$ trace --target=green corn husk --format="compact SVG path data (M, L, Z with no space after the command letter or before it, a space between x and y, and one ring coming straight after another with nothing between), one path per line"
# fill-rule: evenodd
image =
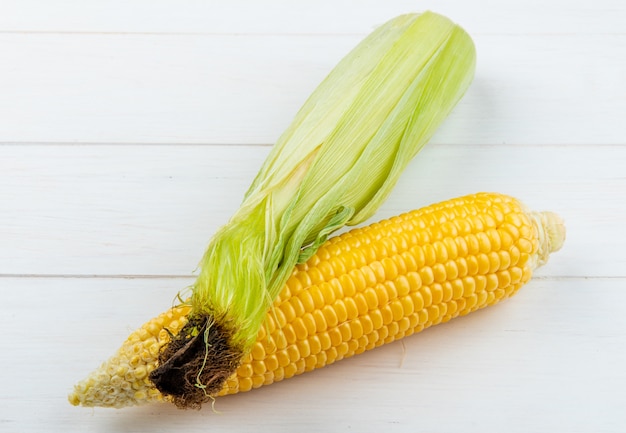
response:
M357 224L372 216L390 192L404 168L430 138L435 130L461 98L472 81L475 67L475 47L467 33L448 19L432 12L399 16L376 29L343 59L312 94L273 148L246 194L240 208L226 225L214 235L200 266L201 270L192 292L192 314L222 318L232 329L232 345L248 348L254 341L268 310L297 263L311 256L330 233L344 226Z

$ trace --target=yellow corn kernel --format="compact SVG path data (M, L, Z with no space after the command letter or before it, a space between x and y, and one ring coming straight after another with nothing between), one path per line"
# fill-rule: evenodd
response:
M306 263L298 266L267 315L266 323L251 350L218 395L233 394L276 382L332 363L497 302L512 295L531 277L534 267L542 265L550 252L559 250L564 238L564 230L559 218L551 214L528 213L517 200L503 195L483 193L448 201L402 215L368 227L356 229L330 240ZM69 399L72 404L113 406L117 407L164 400L146 378L156 365L155 351L167 342L169 335L164 329L176 333L184 326L189 308L184 306L171 309L132 334L116 355L84 381L78 384Z

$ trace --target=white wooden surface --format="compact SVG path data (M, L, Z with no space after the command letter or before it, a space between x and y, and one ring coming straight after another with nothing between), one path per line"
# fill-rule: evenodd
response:
M0 298L0 432L345 431L374 432L622 432L626 430L626 251L626 5L623 0L427 1L190 1L156 0L91 2L87 1L1 0L0 5ZM111 354L131 330L169 306L175 293L193 281L195 267L211 234L229 217L272 144L309 93L340 58L371 29L399 13L428 9L443 13L465 26L477 42L478 62L475 82L464 100L406 172L378 218L465 193L490 189L515 195L535 208L557 210L566 220L569 232L565 246L513 300L340 363L269 387L217 400L218 411L180 411L166 404L118 410L74 408L65 399L72 385Z

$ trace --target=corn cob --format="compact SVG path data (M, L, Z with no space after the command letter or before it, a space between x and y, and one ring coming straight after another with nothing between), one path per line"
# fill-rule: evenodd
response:
M533 270L546 262L550 253L559 249L564 241L565 231L562 221L554 213L529 211L516 199L501 194L481 193L447 201L360 228L330 239L306 262L297 266L270 310L252 348L218 393L207 398L246 391L319 368L498 302L512 295L531 278ZM122 407L172 399L161 394L150 381L150 373L158 367L158 352L187 322L190 305L179 305L148 322L130 336L116 355L74 388L69 400L73 405Z

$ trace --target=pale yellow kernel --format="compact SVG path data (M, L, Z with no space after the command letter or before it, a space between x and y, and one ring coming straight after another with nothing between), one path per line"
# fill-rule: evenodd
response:
M437 254L433 245L429 244L422 245L422 249L424 253L425 261L425 266L431 266L435 263L437 262Z
M352 339L356 339L360 338L363 334L363 328L359 319L350 322L350 327L351 331Z
M327 364L329 364L333 363L337 360L338 354L337 350L335 347L331 347L327 352Z
M482 275L477 275L474 279L476 283L476 293L480 292L485 290L487 285L487 280L486 276Z
M523 269L523 273L521 281L523 283L525 283L529 281L532 275L532 269L528 267L524 267Z
M512 240L519 239L520 235L519 230L517 226L509 222L505 222L501 227L503 231L507 232L510 236ZM506 219L508 216L504 218ZM503 245L504 247L504 243L503 241Z
M459 312L463 312L465 309L467 303L466 298L460 298L455 301L457 305L457 309Z
M315 310L312 315L315 321L315 325L318 332L325 331L328 327L323 313L322 310Z
M451 316L452 317L456 317L458 309L458 304L456 301L452 300L447 303L447 314Z
M480 232L475 234L477 240L479 245L479 251L482 253L487 253L491 251L492 250L492 246L491 245L490 240L487 234L483 232Z
M307 331L308 336L309 335L314 335L317 331L317 327L315 319L312 313L305 313L305 314L302 318L302 321Z
M484 275L490 272L490 264L488 256L484 253L479 253L476 257L478 265L478 274L480 275Z
M320 285L325 282L325 280L324 276L320 270L317 266L315 266L308 269L307 274L309 275L311 282L311 284Z
M278 364L279 368L284 367L290 363L290 358L288 354L286 348L285 350L281 350L276 353L276 357Z
M441 241L436 241L433 243L433 247L435 254L437 263L443 263L449 259L448 250L445 243Z
M134 355L129 361L129 366L134 369L135 368L139 366L141 362L141 358L137 355Z
M446 272L445 265L441 263L437 263L432 266L433 280L436 282L440 282L438 283L445 281L447 277Z
M321 274L323 281L330 281L335 276L333 267L332 267L330 263L326 259L322 261L316 266L318 270Z
M414 304L412 300L410 295L408 295L401 298L400 299L404 313L407 316L412 314L415 310Z
M378 330L379 338L378 343L379 341L379 345L385 344L384 343L385 339L387 338L389 334L388 328L386 325ZM355 350L357 346L355 343ZM350 341L354 341L356 340L352 340Z
M378 302L377 307L385 304L389 302L389 300L397 297L397 289L392 281L387 281L383 284L377 284L375 288L376 295Z
M497 252L493 251L489 253L488 252L489 266L489 273L497 272L500 268L500 262L499 255Z
M475 293L476 289L476 281L477 277L466 277L462 279L464 289L463 296L464 297L468 297Z
M517 267L513 267L508 270L510 275L511 280L511 284L515 285L521 282L523 276L523 272L521 268Z
M277 347L273 336L269 336L269 337L258 341L261 341L265 350L265 352L269 354L274 353L277 349Z
M302 290L298 295L298 297L303 308L305 312L310 312L314 310L315 306L315 305L314 301L309 290Z
M367 313L369 309L368 304L368 303L364 294L362 293L357 293L357 294L354 298L358 311L358 315L363 315Z
M292 326L296 336L296 339L299 341L306 339L309 334L302 318L298 317L293 321Z
M404 296L409 294L411 287L409 281L405 275L400 275L394 282L393 284L395 287L397 291L397 296Z
M282 329L280 330L274 334L274 341L277 350L282 350L288 345L288 341L285 336L284 332Z
M343 274L339 276L339 283L341 284L343 293L345 297L351 297L355 295L356 291L355 283L354 282L350 275L346 274Z
M274 308L272 312L274 316L275 321L276 319L277 328L281 328L285 326L286 323L288 323L284 313L281 308Z
M297 341L297 337L294 329L291 323L290 323L286 325L285 325L282 330L282 334L286 340L286 344L293 344Z
M339 359L340 358L345 358L349 351L349 346L347 342L343 342L336 346L336 347Z
M404 315L404 311L402 305L402 303L398 300L394 300L389 304L391 308L393 316L393 320L396 322L400 320Z
M148 350L151 358L157 358L160 351L161 346L157 343L155 341L155 343L149 346Z
M274 381L277 382L283 380L285 376L284 367L279 366L273 373L274 375Z
M141 390L137 391L133 394L133 398L138 401L146 400L147 399L147 395L145 391Z
M458 299L463 296L464 290L463 280L459 278L455 279L455 280L451 281L452 291L452 299Z
M434 274L432 269L430 266L426 266L421 268L418 272L423 285L427 286L428 285L432 284L434 281Z
M336 276L345 274L348 270L356 268L356 263L352 257L348 253L344 256L338 257L333 257L327 262L331 265L333 273Z
M424 308L424 299L420 291L417 292L414 292L410 294L411 300L414 306L414 311L418 311Z
M344 305L346 309L347 315L347 320L352 320L357 317L358 317L359 313L359 310L355 301L354 298L345 298L344 301Z
M265 349L263 345L260 341L257 341L252 347L250 352L253 359L258 360L262 360L265 358L266 354Z
M379 283L384 281L386 280L385 269L381 262L379 261L375 261L371 263L370 263L369 267L373 273L375 277L375 282ZM375 283L373 284L370 283L370 286L374 286Z
M316 368L317 362L317 358L314 354L305 358L305 371L311 371Z
M284 367L284 377L285 379L290 378L296 375L297 371L297 367L295 363L294 364L290 364Z
M304 306L301 301L299 297L295 296L291 296L293 297L289 298L289 303L294 313L294 317L301 317L305 312Z
M324 298L319 286L312 286L309 291L313 301L314 305L314 309L318 309L324 306L325 304Z
M302 340L304 341L299 341L296 345L298 350L300 354L300 358L304 358L310 355L311 353L310 345L308 340Z
M511 275L509 271L501 271L497 273L497 278L499 287L503 288L507 287L511 284L512 280Z
M519 250L516 245L515 245L510 248L509 252L510 258L510 265L513 266L519 265L518 264L520 260L521 254Z
M341 324L337 328L341 334L342 340L342 341L346 341L350 340L351 336L351 333L350 322L345 322Z
M253 383L251 378L247 377L245 378L240 378L239 383L239 392L246 392L252 389L252 385Z
M322 333L318 334L322 350L323 351L327 351L331 346L332 348L332 343L327 331Z
M490 292L498 288L499 284L499 279L497 275L495 274L490 274L486 276L486 284L485 291ZM504 286L499 286L502 287Z
M340 344L343 340L342 333L341 335L341 330L338 328L332 328L328 330L328 334L331 341L331 346L335 347Z
M432 303L432 294L429 286L423 286L420 290L424 303L424 306L427 307L431 305Z
M336 311L335 310L332 305L328 305L323 308L322 312L325 319L325 321L328 327L335 327L338 323L339 322Z
M456 246L457 252L457 256L460 257L465 257L467 256L469 252L469 248L468 243L465 238L466 237L461 236L457 236L454 240L454 242Z
M249 363L243 363L237 368L236 373L239 377L250 377L253 375L254 371L252 365Z
M498 289L493 292L494 294L495 300L498 301L505 297L505 290L503 289Z
M476 308L481 308L485 305L488 298L488 293L490 292L484 291L482 292L477 293L477 303Z
M358 269L351 270L349 274L352 283L354 284L355 292L356 293L362 292L367 286L366 280L362 270L363 268Z
M285 285L290 291L293 294L297 294L299 295L303 288L303 286L300 280L296 276L292 275L288 280Z
M388 327L389 337L393 337L389 340L392 341L396 338L396 337L399 331L399 326L397 322L393 322L388 325Z
M363 334L366 335L373 331L374 327L373 322L370 316L371 315L367 315L360 317L360 319L361 325L363 329Z
M322 347L321 342L319 337L320 336L314 335L309 338L309 343L312 355L316 355L320 352L322 351Z
M260 360L256 360L251 362L251 364L253 371L255 375L263 375L266 373L267 369L265 362L264 362Z
M263 384L265 385L269 385L273 383L274 383L274 372L266 372L263 376L264 380Z
M477 256L474 255L466 257L467 268L468 270L467 275L472 276L477 275L479 272L479 266Z
M286 350L286 352L289 358L291 363L295 363L299 358L300 360L300 353L296 344L291 344L293 345L288 346Z
M407 273L412 272L416 272L418 268L418 265L414 255L412 253L413 249L409 250L402 253L401 254L402 260L405 265Z
M321 368L327 365L328 357L327 358L327 354L324 350L324 352L321 352L316 355L317 361L316 368Z
M404 317L398 321L399 329L401 333L405 333L410 327L411 322L410 321L408 317Z
M467 243L468 255L477 255L480 251L480 244L476 235L472 233L473 234L468 234L465 238L465 239Z
M378 307L379 304L376 292L373 288L370 287L365 290L363 294L365 298L367 304L368 310L371 310Z
M533 246L532 242L527 239L519 239L517 243L518 246L521 253L525 253L528 254L532 253L533 249Z
M333 303L336 299L336 296L335 291L333 287L330 283L326 282L323 283L319 285L324 301L324 305L329 305Z
M418 272L411 272L407 274L407 279L409 283L411 292L415 292L419 290L422 286L422 281L420 276Z
M383 325L383 316L380 309L372 310L369 314L370 320L371 318L372 324L374 329L378 329L382 327Z
M477 304L478 300L478 298L476 294L474 294L466 298L466 301L465 310L469 311L470 310Z
M392 322L393 320L393 313L390 306L386 305L379 309L383 319L383 325L385 326Z

